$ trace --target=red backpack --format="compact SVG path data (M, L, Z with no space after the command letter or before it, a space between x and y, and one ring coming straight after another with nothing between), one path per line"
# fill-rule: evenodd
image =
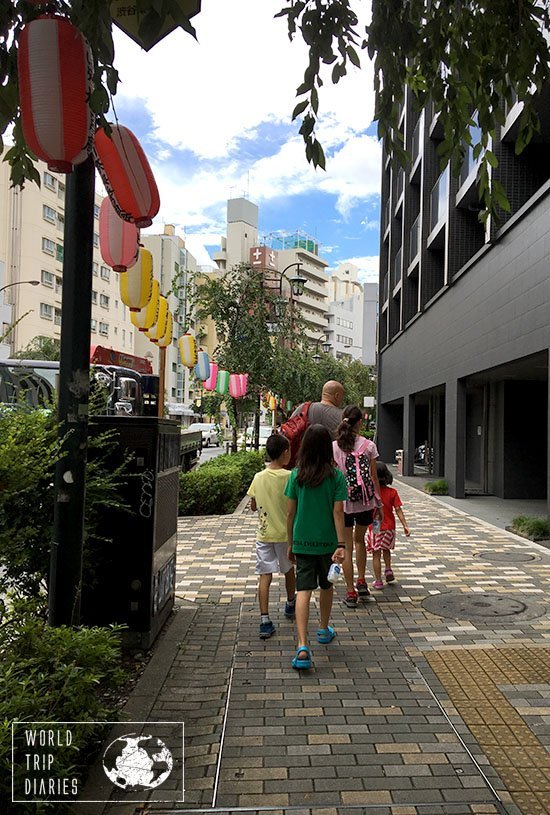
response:
M304 403L301 407L300 413L289 419L281 426L280 431L288 440L290 444L291 457L288 465L289 469L295 466L303 435L310 423L308 416L309 409L312 402L310 401Z

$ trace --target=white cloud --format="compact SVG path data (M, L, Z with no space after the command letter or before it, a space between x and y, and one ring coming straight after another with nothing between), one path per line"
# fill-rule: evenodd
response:
M299 33L290 44L285 19L272 19L282 6L281 0L239 0L235 4L222 0L208 0L194 20L199 42L177 30L146 54L124 35L116 31L116 63L122 79L115 103L141 107L153 124L151 132L137 135L144 140L161 194L161 210L153 228L157 232L162 223L173 223L189 237L202 235L225 234L226 200L247 190L247 196L261 207L261 203L317 191L335 197L337 210L345 221L353 207L379 194L381 150L376 138L365 134L373 116L374 102L371 67L364 51L360 54L365 67L359 71L349 65L349 75L333 87L329 76L333 66L324 66L324 86L320 92L319 138L327 154L327 172L315 170L306 162L303 141L297 132L300 123L289 123L297 86L301 83L308 53ZM366 4L357 2L357 10L364 14ZM204 257L202 248L195 246L196 252ZM257 142L260 131L263 141L259 148Z
M379 219L371 220L365 218L361 223L365 230L370 231L375 231L379 230L380 224Z
M361 282L378 282L379 268L379 256L364 256L360 257L352 257L344 259L339 263L348 263L357 266L359 270L358 277Z

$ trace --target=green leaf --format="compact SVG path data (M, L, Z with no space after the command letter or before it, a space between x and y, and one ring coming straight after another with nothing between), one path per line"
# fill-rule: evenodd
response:
M297 104L293 111L291 119L294 120L307 108L309 104L309 100L307 99Z

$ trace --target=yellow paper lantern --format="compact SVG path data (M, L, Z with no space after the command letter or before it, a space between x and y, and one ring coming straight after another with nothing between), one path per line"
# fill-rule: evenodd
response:
M195 339L191 334L187 333L179 338L178 342L181 360L183 365L189 368L194 367L197 362L197 356Z
M138 312L149 303L152 295L153 273L153 261L152 254L146 249L141 246L136 264L128 269L127 271L120 274L120 296L123 303L133 312Z
M159 298L159 309L156 323L149 329L145 332L147 337L154 343L158 343L164 336L166 332L167 323L169 310L168 305L168 301L162 294Z
M158 317L160 293L159 288L159 282L153 278L151 298L148 304L139 311L132 311L130 317L134 326L138 328L140 332L144 332L151 328L156 322Z
M173 315L169 310L167 317L167 321L165 334L158 341L158 348L165 348L169 346L172 342L173 336Z

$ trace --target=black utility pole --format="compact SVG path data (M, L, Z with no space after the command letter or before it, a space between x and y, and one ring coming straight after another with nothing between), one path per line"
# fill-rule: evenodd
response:
M91 156L67 176L65 210L62 316L58 399L59 438L63 440L63 456L56 466L55 489L54 522L49 581L49 624L53 626L79 624L84 524L85 481L88 435L88 417L90 354L90 331L93 251L95 170Z

